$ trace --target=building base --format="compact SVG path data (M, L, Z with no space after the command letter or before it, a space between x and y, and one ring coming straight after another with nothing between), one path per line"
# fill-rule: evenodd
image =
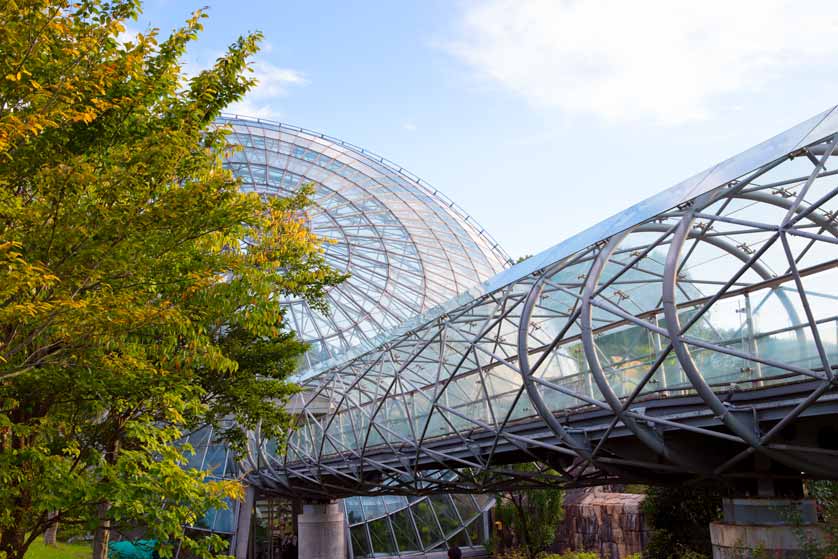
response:
M711 523L710 533L714 559L805 559L810 557L811 548L825 544L825 533L817 523L815 504L813 500L807 499L800 500L773 498L736 498L724 500L724 521Z
M338 502L303 504L303 513L298 516L298 557L309 559L343 559L347 557L345 522L343 511Z

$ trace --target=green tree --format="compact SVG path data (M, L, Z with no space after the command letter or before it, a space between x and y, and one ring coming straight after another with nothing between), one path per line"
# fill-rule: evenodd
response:
M510 490L496 494L495 516L506 526L511 526L529 559L534 559L554 541L559 524L565 515L562 505L564 493L561 489L545 487L545 488ZM538 465L530 463L522 463L510 467L521 472L534 472L538 470Z
M259 33L238 38L212 67L187 80L178 61L201 30L201 11L162 41L154 29L127 42L118 39L140 8L139 0L10 0L0 4L0 559L21 559L32 541L56 522L96 531L95 559L103 559L111 531L140 524L161 543L179 540L195 555L210 556L222 544L217 536L196 541L184 535L183 526L197 521L205 511L241 494L240 482L206 482L204 473L182 468L188 449L172 444L192 429L229 419L246 428L260 422L264 431L280 438L288 421L281 404L294 389L286 380L305 348L287 328L278 298L287 294L321 305L325 287L343 279L324 264L319 240L307 230L305 215L309 190L287 199L265 199L238 191L238 183L222 166L227 132L212 125L221 110L252 87L247 61L257 49ZM244 447L241 429L221 429L236 450Z
M643 554L644 558L653 559L681 559L685 557L712 557L712 549L709 530L710 523L721 518L723 497L728 496L728 490L722 487L702 486L678 487L655 486L649 488L643 504L643 511L653 531L651 538Z

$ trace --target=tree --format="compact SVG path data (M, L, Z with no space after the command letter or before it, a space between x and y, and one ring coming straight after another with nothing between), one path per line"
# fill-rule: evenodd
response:
M534 559L554 541L559 524L565 515L562 506L564 493L561 489L546 487L533 489L507 490L496 495L495 517L504 524L512 528L528 557ZM537 465L530 463L522 463L510 467L521 472L533 472L538 470Z
M281 404L295 388L286 380L305 348L287 328L278 299L291 295L322 305L324 289L343 278L325 265L319 240L305 226L309 190L282 200L240 193L237 182L222 166L227 132L212 125L220 111L254 85L246 73L260 34L241 36L212 67L187 80L179 63L188 44L198 36L204 14L199 12L163 41L154 29L127 42L119 39L127 21L138 16L139 0L11 0L0 5L0 493L0 558L21 559L32 541L56 523L82 525L96 533L95 559L105 558L110 532L141 524L160 542L178 541L195 555L210 556L221 544L219 537L191 540L182 530L209 509L241 495L240 482L206 482L204 473L182 468L188 447L173 445L186 433L207 424L254 426L280 438L288 421ZM220 430L235 450L245 443L240 428ZM164 556L172 551L164 542L160 550Z
M722 511L722 499L729 495L729 489L724 487L701 486L679 487L653 486L648 489L643 505L643 511L649 524L653 529L652 537L644 551L644 557L651 559L682 559L682 557L712 557L712 550L709 529L710 523L720 519Z

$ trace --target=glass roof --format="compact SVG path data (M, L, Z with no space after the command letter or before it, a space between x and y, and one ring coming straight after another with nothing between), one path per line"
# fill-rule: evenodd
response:
M288 196L307 183L314 184L313 204L307 216L312 231L331 241L324 246L326 260L333 268L351 274L348 280L328 291L329 313L320 313L298 298L284 300L291 326L310 346L304 369L341 356L352 347L366 347L395 327L506 269L510 258L475 221L451 201L413 175L388 160L340 140L300 128L259 120L228 116L218 121L231 127L230 143L244 148L231 154L224 164L242 180L242 189L272 196Z

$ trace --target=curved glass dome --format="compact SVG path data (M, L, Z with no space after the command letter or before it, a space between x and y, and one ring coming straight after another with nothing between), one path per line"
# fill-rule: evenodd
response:
M325 259L335 269L350 273L349 279L328 291L329 313L314 311L304 300L285 300L292 327L310 347L304 368L308 368L386 333L397 325L449 299L506 268L509 259L502 249L459 207L413 175L385 159L343 141L314 132L282 124L227 115L218 121L231 127L230 143L244 147L228 157L225 165L242 180L242 190L278 196L288 195L307 183L314 185L313 204L307 215L314 233L333 241L325 246Z
M493 505L494 499L485 495L455 495L406 498L398 496L366 497L351 497L343 501L350 533L353 558L413 555L441 551L455 545L464 548L477 548L484 545L488 540L487 528L484 522L484 512Z

